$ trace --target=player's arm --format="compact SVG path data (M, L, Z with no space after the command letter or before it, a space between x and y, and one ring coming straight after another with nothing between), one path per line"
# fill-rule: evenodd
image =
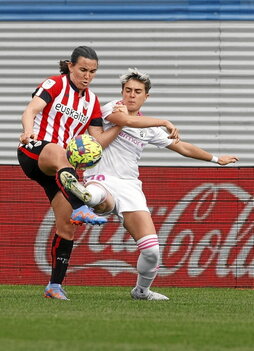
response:
M88 130L89 134L95 138L101 145L103 149L107 147L118 135L122 128L121 126L114 126L104 131L102 127L98 126L91 126L91 124L88 128Z
M23 131L19 138L21 143L26 144L30 143L29 142L31 138L35 140L37 139L37 135L35 135L33 129L35 115L42 111L47 104L44 100L39 97L35 96L34 96L30 103L27 106L22 116L22 121Z
M176 139L176 141L179 141L179 131L170 121L152 117L140 115L141 116L135 116L128 114L128 111L125 105L115 105L112 113L108 115L106 119L112 123L119 126L123 127L124 126L136 128L157 127L165 127L170 135L168 136L171 138Z
M205 161L218 163L220 165L226 165L230 163L234 163L238 161L238 157L235 156L225 155L217 157L202 149L192 144L186 142L180 141L177 144L173 141L167 148L176 152L186 157L188 157Z

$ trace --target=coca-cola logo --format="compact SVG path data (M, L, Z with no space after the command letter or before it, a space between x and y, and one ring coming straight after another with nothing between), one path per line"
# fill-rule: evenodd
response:
M239 278L245 276L253 279L254 273L254 226L253 195L248 193L241 187L232 183L203 183L189 191L172 205L172 201L160 206L155 206L150 209L156 224L160 244L161 260L161 266L158 275L161 279L181 273L185 278L194 279L203 276L208 272L218 279L230 276ZM115 216L110 216L110 223L100 227L84 227L79 233L75 241L69 273L73 273L82 270L86 270L96 267L106 271L113 276L124 272L135 273L138 254L135 242L126 232ZM51 208L46 214L38 230L35 243L35 262L43 273L50 274L51 266L49 252L50 239L54 222L54 217Z
M251 257L254 245L253 228L254 224L253 219L253 210L254 204L253 197L243 189L233 184L227 183L214 184L204 183L191 191L182 198L169 214L162 227L160 232L167 232L168 236L160 236L161 255L164 260L165 266L160 268L160 275L170 275L175 273L185 266L188 277L196 277L200 275L210 266L213 260L214 270L217 277L224 277L231 273L234 277L240 277L247 274L253 278L253 261ZM184 224L180 225L186 228L179 231L176 230L177 224L181 222L188 207L192 207L193 209L188 218L192 225ZM224 192L223 199L219 200L219 195ZM195 231L203 227L202 234Z

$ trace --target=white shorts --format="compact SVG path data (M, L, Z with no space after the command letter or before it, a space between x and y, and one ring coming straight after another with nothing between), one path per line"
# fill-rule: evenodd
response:
M112 213L116 214L123 223L123 212L144 211L150 212L148 208L145 196L142 190L142 182L138 179L120 179L116 177L110 175L100 174L89 176L90 177L84 177L84 182L87 186L91 182L95 182L100 184L104 186L113 197L115 201L115 207Z

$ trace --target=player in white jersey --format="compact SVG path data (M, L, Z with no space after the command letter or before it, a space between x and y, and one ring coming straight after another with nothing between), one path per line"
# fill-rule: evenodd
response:
M76 196L76 188L80 188L75 170L67 160L65 147L71 138L87 131L98 140L103 147L111 143L122 127L116 127L104 132L102 126L100 105L97 98L89 88L90 83L95 76L98 66L98 58L96 52L91 47L81 46L74 49L70 60L60 61L60 69L61 75L50 77L38 86L31 101L26 108L22 116L23 132L20 137L20 144L18 150L18 160L25 174L43 187L53 209L56 223L56 233L52 245L52 272L49 285L45 288L45 296L48 297L66 300L67 298L61 286L66 272L73 245L75 227L70 222L70 216L74 220L79 219L80 222L94 224L104 224L107 220L98 216L84 204L87 194L86 192L82 193L83 199ZM72 181L72 188L67 187L65 182L70 177Z
M160 300L169 300L164 295L151 291L150 287L156 276L159 265L159 243L155 228L142 189L142 184L138 177L138 161L146 144L152 144L160 148L167 148L187 157L214 162L223 165L236 162L239 158L227 155L216 157L208 152L193 145L179 140L170 138L169 134L157 126L168 127L167 122L156 118L149 118L140 114L140 109L149 95L149 90L151 86L149 75L130 69L128 73L121 77L122 87L122 100L110 102L102 108L103 118L103 126L105 130L117 125L123 127L117 137L104 149L101 161L93 168L84 172L84 181L87 189L92 196L88 204L94 208L96 213L107 214L112 212L118 215L124 226L134 239L140 252L137 264L138 277L136 286L131 292L131 296L135 299Z

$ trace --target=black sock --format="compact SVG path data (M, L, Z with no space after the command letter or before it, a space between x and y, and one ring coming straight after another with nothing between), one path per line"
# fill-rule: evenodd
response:
M68 266L69 260L73 246L73 240L67 240L62 238L56 234L55 235L52 244L52 248L51 252L52 258L52 272L50 281L51 283L55 283L62 284L62 282L65 276Z
M84 205L84 202L82 201L78 198L70 191L65 188L62 183L60 177L60 175L63 171L71 173L78 181L78 176L73 168L69 167L67 167L59 170L56 175L56 182L59 188L67 200L71 205L73 209L76 209Z

